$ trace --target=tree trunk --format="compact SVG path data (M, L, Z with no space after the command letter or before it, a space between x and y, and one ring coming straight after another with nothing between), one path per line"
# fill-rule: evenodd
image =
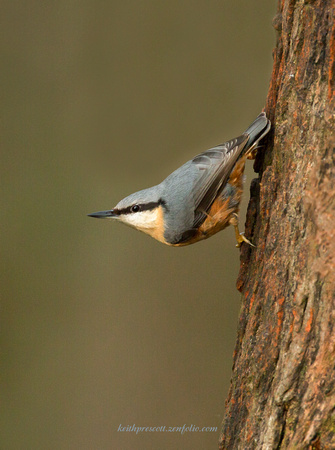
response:
M334 121L335 57L335 0L279 0L278 13L273 23L278 35L278 40L274 53L274 65L266 110L272 124L267 146L260 151L255 162L255 168L260 177L251 184L251 198L248 209L246 231L257 248L243 244L241 252L241 267L237 285L242 294L242 302L231 384L220 441L220 449L275 449L279 448L310 449L335 449L335 184Z

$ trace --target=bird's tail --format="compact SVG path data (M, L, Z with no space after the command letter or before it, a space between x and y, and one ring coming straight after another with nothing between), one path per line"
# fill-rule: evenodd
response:
M249 137L246 148L248 149L248 152L254 149L257 145L260 140L267 134L271 127L271 122L267 119L266 115L263 111L248 128L245 132Z

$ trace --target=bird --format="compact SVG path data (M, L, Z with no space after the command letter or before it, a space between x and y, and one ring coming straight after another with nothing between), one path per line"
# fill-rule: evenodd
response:
M243 191L245 160L255 158L260 140L270 131L271 123L263 111L247 129L244 133L237 137L197 155L173 172L158 185L134 193L124 198L113 209L87 214L91 217L115 219L147 234L164 244L177 247L189 245L208 238L232 224L235 228L236 246L240 247L243 242L253 245L238 229L238 216L240 203Z

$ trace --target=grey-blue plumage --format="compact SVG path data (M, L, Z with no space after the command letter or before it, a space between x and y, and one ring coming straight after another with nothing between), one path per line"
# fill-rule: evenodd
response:
M242 135L225 143L203 152L187 162L172 173L158 185L140 191L130 195L119 202L114 209L92 214L93 217L114 217L151 235L162 242L172 245L183 245L194 242L218 231L230 223L231 216L237 213L241 194L240 193L246 156L250 154L270 128L270 122L266 117L265 113L261 113ZM223 221L220 226L220 218L207 220L212 212L217 199L221 203L228 200L225 206L228 216L220 209ZM208 227L211 222L213 228L212 232ZM238 180L232 181L236 173Z

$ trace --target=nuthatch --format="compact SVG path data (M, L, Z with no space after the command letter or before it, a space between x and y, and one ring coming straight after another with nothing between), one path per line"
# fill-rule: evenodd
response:
M240 202L243 190L243 175L245 164L247 158L254 158L258 143L268 132L271 125L265 113L261 113L245 132L240 136L216 147L210 149L198 155L183 165L171 174L161 183L153 187L132 194L120 201L114 209L93 213L88 216L99 218L113 218L148 234L162 243L172 246L185 246L206 239L230 225L234 225L238 247L244 242L251 244L238 229L238 215Z

